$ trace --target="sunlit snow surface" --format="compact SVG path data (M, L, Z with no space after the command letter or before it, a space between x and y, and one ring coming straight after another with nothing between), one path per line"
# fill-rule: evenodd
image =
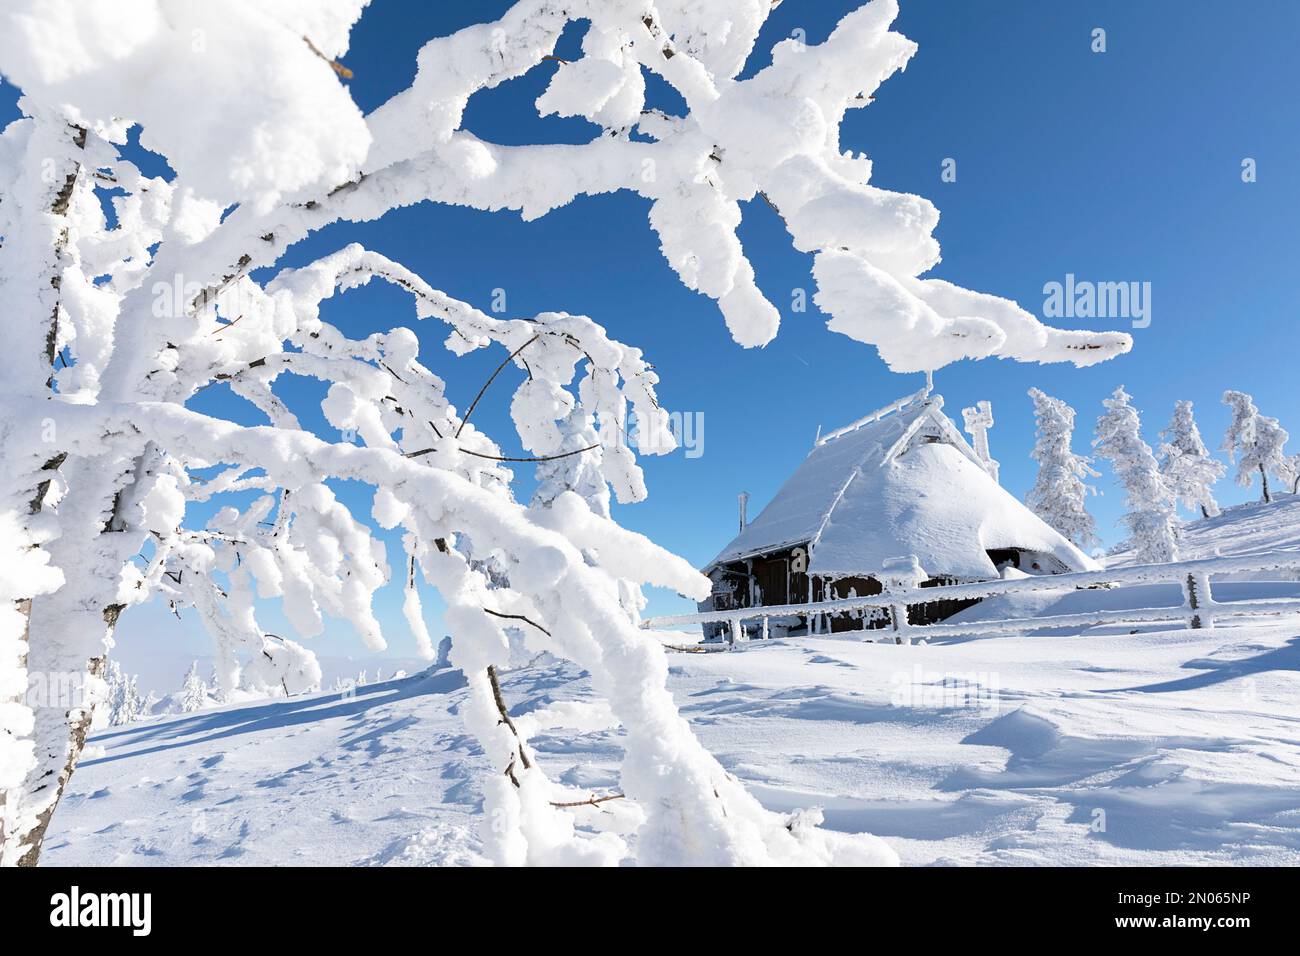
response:
M1300 863L1300 628L1273 625L1185 631L993 638L909 647L824 638L755 644L739 652L673 656L671 684L683 710L708 747L771 808L822 805L828 826L882 835L909 864ZM478 862L476 777L482 758L455 713L465 697L460 674L446 670L363 687L350 700L333 693L170 718L104 733L91 742L107 751L80 768L47 840L46 864L461 864ZM535 737L538 760L560 781L603 794L617 787L618 731L579 735L557 727ZM507 675L502 690L515 713L527 713L553 700L587 698L587 682L564 668L540 666Z
M849 636L752 643L731 653L670 654L670 685L682 710L707 747L772 809L820 805L831 828L881 835L908 864L1300 864L1300 620L1199 630L1109 627L1070 633L955 639L915 646L864 643ZM478 834L482 756L457 715L466 695L460 673L445 669L358 688L353 696L322 694L163 718L99 734L54 818L42 860L47 864L469 864L481 862ZM1297 546L1300 500L1288 497L1271 506L1246 505L1185 529L1187 558ZM553 779L597 796L616 791L620 732L545 727L532 737L537 757ZM970 619L1179 604L1176 585L995 598L962 613ZM592 699L588 681L571 667L542 664L502 675L503 695L515 715L536 713L555 701ZM1220 601L1300 595L1300 581L1236 581L1215 588ZM572 811L585 821L621 811L615 802Z

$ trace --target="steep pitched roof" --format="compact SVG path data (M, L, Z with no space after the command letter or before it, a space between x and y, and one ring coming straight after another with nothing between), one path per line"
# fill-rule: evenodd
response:
M1096 564L996 483L942 408L942 397L920 394L821 440L757 518L723 549L710 566L809 542L811 573L841 576L875 574L886 559L914 554L928 573L990 579L998 574L986 552L990 549L1017 547L1051 554L1071 569L1093 569Z

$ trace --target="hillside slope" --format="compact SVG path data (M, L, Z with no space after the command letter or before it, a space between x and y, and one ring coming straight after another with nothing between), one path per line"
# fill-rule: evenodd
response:
M1300 496L1284 494L1267 504L1257 502L1226 508L1219 516L1187 522L1182 526L1181 557L1187 559L1250 554L1271 550L1300 548ZM1132 563L1132 552L1122 551L1108 557L1107 565L1112 567Z

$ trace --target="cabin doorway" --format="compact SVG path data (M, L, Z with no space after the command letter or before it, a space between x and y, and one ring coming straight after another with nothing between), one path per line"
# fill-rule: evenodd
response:
M754 580L759 592L758 600L754 603L763 606L784 605L789 603L789 561L785 558L755 560L753 567Z

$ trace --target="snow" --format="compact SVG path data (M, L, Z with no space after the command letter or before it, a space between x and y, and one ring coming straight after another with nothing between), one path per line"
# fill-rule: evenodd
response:
M820 817L828 835L873 832L907 865L1295 865L1300 862L1300 748L1299 641L1294 623L1221 621L1215 629L1123 624L980 638L935 635L926 644L871 643L849 636L747 642L735 653L672 654L666 674L669 690L694 733L725 770L798 833ZM478 865L495 857L482 826L486 795L506 779L462 720L474 701L463 674L442 662L419 674L338 692L238 704L146 721L96 734L51 827L43 862L50 865ZM501 674L501 694L558 800L578 802L622 792L626 727L591 673L546 655ZM1273 504L1242 506L1185 527L1188 558L1295 546L1300 535L1300 498L1286 496ZM1048 590L986 599L953 620L1181 606L1179 585L1139 583L1105 590ZM626 798L564 810L578 831L637 842L643 807ZM1215 581L1215 599L1224 602L1300 596L1300 581ZM555 573L556 559L541 549L528 572L544 582ZM695 634L666 637L687 644Z
M7 6L0 35L0 59L7 77L25 93L69 106L70 120L106 131L122 131L134 122L143 125L142 145L167 157L174 170L204 196L225 204L252 196L265 211L285 192L346 181L362 164L370 141L364 118L331 68L303 42L306 35L323 55L335 57L346 51L350 26L360 15L366 0L334 0L326 5L308 0L233 0L218 7L156 0L136 0L111 10L70 0L20 0ZM177 109L177 104L203 102L204 109Z
M1300 716L1295 677L1300 661L1294 627L1266 626L1128 633L1129 629L897 646L827 638L750 643L743 652L672 657L669 681L679 705L708 749L769 808L783 812L819 807L832 830L877 833L909 864L1286 864L1300 863L1300 748L1292 728ZM51 829L44 862L51 865L130 864L470 865L486 861L476 823L489 764L454 712L468 703L460 672L444 669L358 688L354 697L322 694L150 721L94 737L106 754L82 764ZM547 662L502 675L502 693L517 714L534 721L533 753L546 772L580 800L617 791L622 734L601 717L590 679L571 666ZM581 826L598 816L608 825L634 809L615 802L570 811Z
M0 315L37 317L8 328L11 360L0 424L7 456L0 477L0 693L0 863L34 859L91 721L119 616L152 597L197 610L215 641L219 691L302 693L320 684L321 668L306 646L264 632L256 601L278 599L297 637L321 632L327 618L348 621L371 651L387 644L371 603L393 574L383 542L330 491L332 479L356 479L377 488L372 517L402 531L408 617L417 622L416 572L447 601L453 661L470 682L464 721L498 770L487 778L483 853L496 862L607 863L629 860L621 830L579 831L551 800L556 785L528 762L529 743L501 726L488 678L523 646L552 652L584 668L629 735L621 782L645 815L636 837L637 862L786 863L889 861L892 855L869 836L851 840L816 829L816 813L769 814L724 773L672 708L661 651L635 626L645 584L700 597L708 583L683 561L611 521L610 501L640 501L648 490L625 433L634 414L636 452L671 450L652 365L588 318L555 312L508 320L485 315L387 259L353 244L263 283L289 247L336 223L372 222L394 209L427 201L537 217L583 196L625 189L646 199L662 251L685 285L715 300L736 342L761 346L780 325L737 235L744 207L760 196L779 210L795 248L813 254L815 281L834 328L880 349L894 368L931 368L967 356L1092 364L1128 350L1128 335L1050 329L1012 303L920 277L938 262L937 210L927 199L870 185L871 161L842 151L839 127L916 49L892 28L898 4L876 0L844 16L825 43L778 42L769 67L737 80L772 5L757 0L645 5L519 0L498 21L473 24L422 46L413 83L367 117L353 100L340 63L366 0L233 0L221 5L129 0L110 11L75 0L15 0L0 10L0 72L21 91L21 118L0 132ZM321 302L379 278L411 293L416 319L445 321L450 356L498 345L527 380L510 406L516 433L538 465L534 501L515 501L500 444L453 407L410 328L369 329L355 340L320 318ZM555 72L537 110L585 116L606 126L587 143L492 145L463 125L470 97L537 69ZM28 672L81 674L87 693L75 706L28 706L12 698ZM215 385L250 402L267 424L245 428L187 407L192 397ZM286 372L325 383L325 438L304 427L317 410L292 407L273 386ZM683 116L641 111L647 72L682 94ZM575 22L587 24L580 60L552 65L557 39ZM169 169L150 179L129 160L132 131Z
M1051 554L1072 570L1089 570L1094 566L1090 559L1026 509L976 465L949 444L922 444L881 468L862 470L850 485L841 506L831 516L811 565L814 572L846 575L880 567L888 557L912 553L930 574L986 579L997 577L997 570L986 553L989 549L1016 548Z
M1272 503L1254 502L1226 508L1218 516L1186 522L1180 526L1180 551L1184 559L1195 559L1256 554L1270 551L1300 548L1300 495L1278 495ZM1124 566L1136 563L1131 549L1113 553L1106 562L1109 567Z
M1097 565L995 482L941 411L941 399L926 399L819 443L762 512L712 562L719 563L812 540L810 573L842 576L877 573L887 560L912 555L929 574L974 579L994 579L999 575L986 551L1014 547L1051 554L1071 570L1091 570ZM944 440L931 443L921 439L890 452L921 425L930 425Z

